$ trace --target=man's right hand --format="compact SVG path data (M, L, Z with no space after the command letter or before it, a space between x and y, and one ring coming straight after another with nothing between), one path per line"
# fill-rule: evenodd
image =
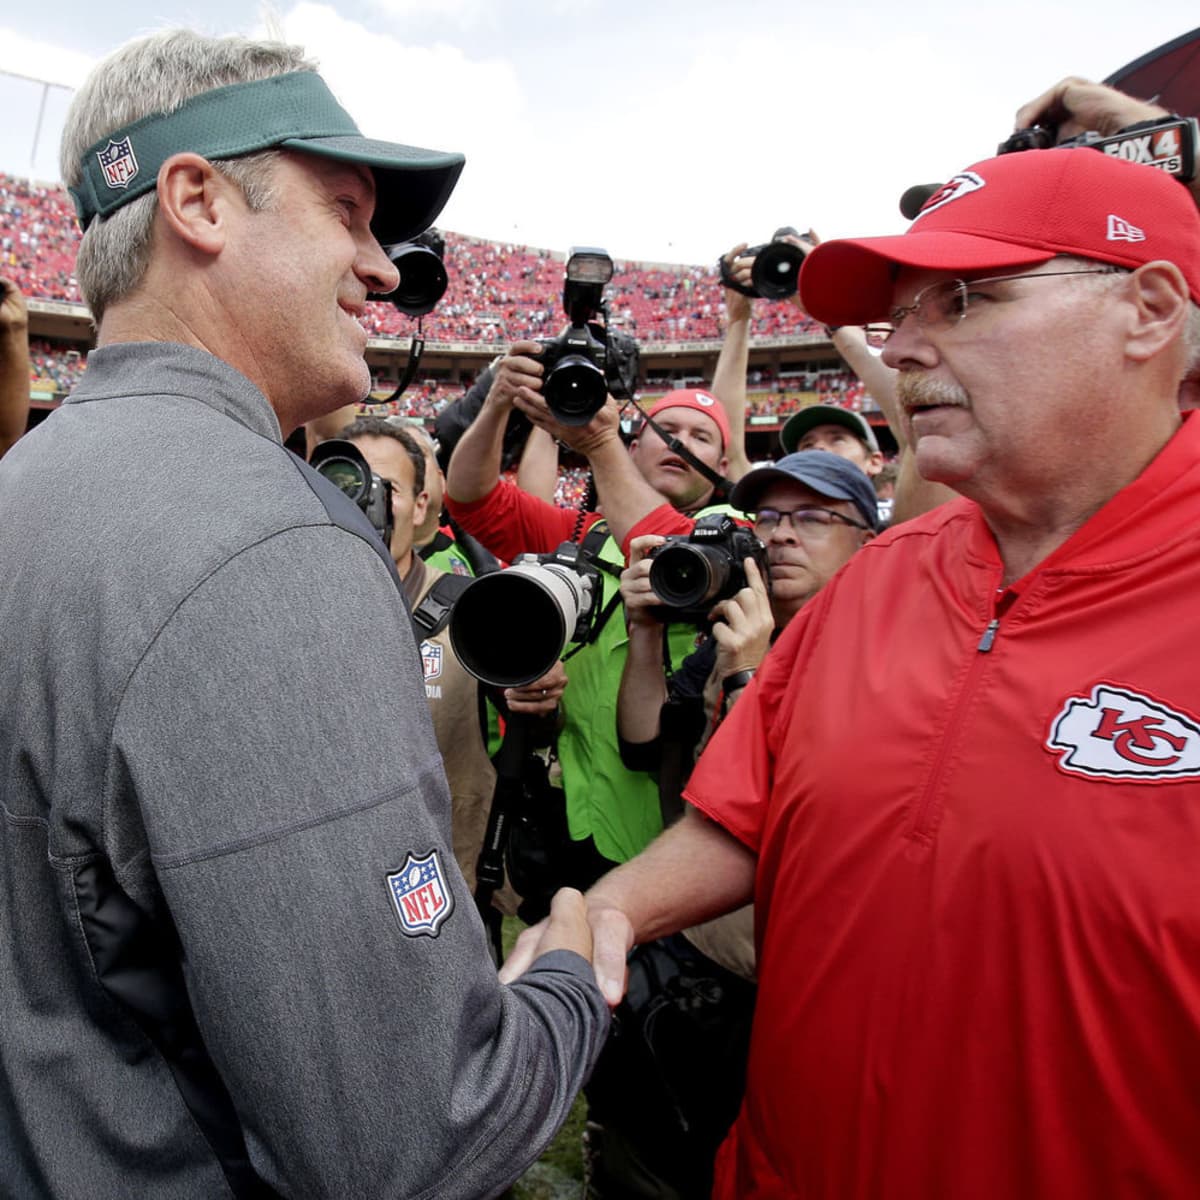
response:
M516 981L543 954L553 949L573 949L592 961L597 983L610 1007L616 1007L623 997L627 979L626 958L633 944L633 928L622 910L608 905L588 902L575 889L562 889L554 896L549 917L523 931L499 973L500 982L507 984ZM585 940L587 951L578 948ZM583 931L578 925L582 915Z
M661 623L653 614L653 609L663 603L650 586L649 575L652 563L650 553L653 548L663 544L666 540L662 535L648 534L632 538L629 550L629 564L620 576L620 591L628 625L655 626L661 628Z
M511 410L518 395L530 399L539 397L542 384L543 366L537 357L541 351L541 344L535 341L528 340L514 343L504 357L497 363L485 403L502 411Z
M1057 126L1058 141L1067 140L1089 130L1108 136L1131 124L1168 116L1167 110L1157 105L1128 96L1110 87L1074 76L1062 80L1033 100L1022 106L1016 114L1015 129L1024 129L1036 124L1051 124Z

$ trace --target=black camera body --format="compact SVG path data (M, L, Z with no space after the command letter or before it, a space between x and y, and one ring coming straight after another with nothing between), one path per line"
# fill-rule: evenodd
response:
M709 612L715 604L732 597L748 584L743 560L752 558L769 590L770 585L767 549L753 532L726 514L718 513L699 518L690 534L673 536L651 551L650 586L662 603L654 615L665 622L689 622L707 625Z
M623 400L634 396L638 371L639 351L636 341L627 335L590 321L579 325L571 325L557 338L543 340L540 358L544 368L542 392L556 420L565 425L585 425L603 405L608 394Z
M390 551L394 522L391 483L374 472L356 445L348 440L328 439L315 447L310 458L310 465L347 495L364 513Z
M754 257L750 287L735 281L724 258L720 259L719 270L723 285L746 296L776 301L788 298L796 293L800 268L806 255L802 248L784 239L789 236L800 237L799 232L789 225L776 229L771 241L745 250L739 257Z
M399 283L393 291L386 293L369 293L367 300L389 300L401 313L419 318L430 313L442 298L448 286L448 277L445 266L445 239L437 229L430 228L407 242L388 247L388 257L399 273Z
M1036 125L1016 131L997 147L997 155L1034 149L1056 149L1089 147L1111 155L1158 168L1186 184L1195 177L1200 127L1195 117L1165 117L1136 123L1106 137L1094 131L1086 131L1073 138L1057 142L1057 129L1051 125Z
M586 424L602 408L609 393L620 400L633 397L636 387L639 353L635 339L607 326L603 292L613 273L613 262L605 250L578 246L571 250L566 267L562 304L571 324L559 337L542 341L541 361L544 367L542 393L552 414L561 424L575 426ZM603 325L592 318L605 313Z

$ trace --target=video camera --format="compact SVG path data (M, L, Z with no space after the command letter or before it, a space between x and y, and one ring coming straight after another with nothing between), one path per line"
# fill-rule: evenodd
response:
M506 569L478 577L465 588L457 600L449 624L450 641L461 664L477 679L497 687L520 687L544 675L562 655L567 643L585 640L600 608L602 585L599 569L588 560L578 543L564 541L552 554L521 554Z
M347 495L364 513L382 539L385 546L390 549L394 522L391 483L374 473L359 449L353 442L340 439L328 439L315 446L310 459L310 465Z
M737 257L753 257L750 286L743 285L734 279L730 265L723 256L718 262L722 285L752 298L761 298L775 301L785 299L795 294L798 286L798 275L806 254L802 248L784 239L789 236L803 237L794 227L784 226L776 230L771 241L745 250Z
M554 417L563 425L585 425L603 406L609 393L621 400L634 396L638 372L639 352L636 340L609 327L602 293L613 274L613 261L605 250L577 246L571 250L566 267L562 303L571 325L557 338L543 340L540 359L544 368L542 393ZM606 316L603 325L593 320L598 313Z
M739 524L726 514L718 513L696 519L692 534L672 536L651 551L652 564L648 575L651 588L663 603L654 613L663 622L688 622L707 624L709 611L716 604L733 596L748 584L743 562L747 557L754 560L768 589L770 585L767 549L752 531Z
M1200 128L1195 117L1163 117L1135 123L1106 138L1095 131L1088 131L1062 142L1056 142L1057 130L1054 125L1036 125L1016 131L997 147L997 155L1033 149L1088 147L1131 161L1159 168L1186 184L1195 177L1197 146L1200 141Z

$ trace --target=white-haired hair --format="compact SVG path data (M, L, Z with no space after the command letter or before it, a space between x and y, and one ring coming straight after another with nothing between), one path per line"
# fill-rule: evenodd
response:
M299 70L317 70L300 47L279 42L253 41L237 36L213 38L187 30L168 30L128 43L96 67L74 97L65 122L60 153L61 176L69 188L81 184L83 152L103 137L147 115L174 111L195 95L229 84L254 81ZM134 199L106 217L95 216L82 239L75 266L79 287L97 325L109 305L127 296L141 283L149 263L157 196L155 190ZM266 150L213 164L240 188L250 209L259 211L272 203L272 169L280 151Z

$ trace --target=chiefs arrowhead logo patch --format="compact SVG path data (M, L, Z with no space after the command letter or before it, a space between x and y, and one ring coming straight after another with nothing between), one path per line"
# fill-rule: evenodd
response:
M1200 778L1200 725L1194 719L1172 709L1161 702L1114 685L1099 684L1088 697L1071 697L1054 719L1045 747L1059 755L1058 764L1063 771L1097 778L1142 781Z

